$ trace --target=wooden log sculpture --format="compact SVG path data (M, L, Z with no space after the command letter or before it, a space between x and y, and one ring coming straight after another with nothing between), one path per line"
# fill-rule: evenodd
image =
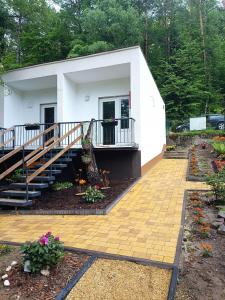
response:
M89 125L89 127L85 136L82 141L83 154L82 159L86 166L87 179L91 185L101 184L102 182L102 178L98 169L96 161L95 156L93 149L92 136L94 119L92 119Z

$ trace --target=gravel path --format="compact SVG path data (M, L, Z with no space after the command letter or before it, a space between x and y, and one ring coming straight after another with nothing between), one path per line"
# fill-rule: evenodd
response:
M142 300L166 300L168 292L171 275L171 271L157 268L124 261L100 259L98 259L80 280L67 298L67 300Z

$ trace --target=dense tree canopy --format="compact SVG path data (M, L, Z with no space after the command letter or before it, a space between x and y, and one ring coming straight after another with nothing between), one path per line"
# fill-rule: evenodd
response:
M205 113L218 112L223 111L223 99L225 99L225 1L209 0L74 0L57 0L53 1L41 0L0 0L0 63L6 70L24 66L84 55L119 48L131 46L139 44L142 48L143 52L157 82L162 95L166 103L167 115L169 119L178 120Z

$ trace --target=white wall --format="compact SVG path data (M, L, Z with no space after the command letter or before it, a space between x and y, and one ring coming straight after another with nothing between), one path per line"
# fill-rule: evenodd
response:
M162 151L163 147L166 143L166 137L165 114L165 106L155 82L150 72L142 53L140 55L140 84L141 88L140 93L140 118L141 134L140 138L141 160L141 164L142 166L159 154Z
M130 90L130 83L128 78L123 78L118 80L109 80L89 83L81 84L77 85L77 97L75 101L75 108L74 112L76 117L74 118L78 121L83 120L88 121L93 118L98 119L100 118L99 111L99 97L110 97L124 95L128 95ZM88 95L90 101L84 101Z
M7 128L17 124L19 125L24 123L23 120L23 113L22 96L22 92L21 92L16 89L8 88L5 90L4 103L4 127Z
M40 122L40 104L51 103L56 103L57 101L56 89L48 89L35 91L31 91L21 92L15 89L10 89L10 94L7 96L5 96L5 127L9 127L13 125L21 125L27 123L36 123Z
M2 85L0 83L0 127L3 127L4 125L4 90Z

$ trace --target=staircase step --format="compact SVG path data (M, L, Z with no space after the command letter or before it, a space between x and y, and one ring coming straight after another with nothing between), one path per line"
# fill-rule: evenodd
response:
M26 198L26 192L25 190L21 191L23 190L4 190L6 191L2 191L1 194L2 195L5 197L13 197ZM41 192L39 191L28 191L28 197L31 198L37 197L41 195Z
M21 206L25 207L23 206L28 206L32 205L32 200L27 200L29 201L22 199L12 199L4 198L0 198L0 206L12 206L17 207Z
M41 173L47 174L51 174L52 171L52 175L62 174L61 173L62 171L61 170L53 169L51 170L47 169L45 170ZM28 174L31 174L35 172L37 170L35 169L30 169L28 172Z
M67 153L62 156L63 157L71 158L72 157L76 157L77 156L77 152L70 152L72 153ZM51 153L47 153L45 156L50 158L51 157Z
M53 181L55 180L55 176L39 176L35 177L32 181L40 181L38 182L42 181L46 181L48 182ZM24 180L26 179L26 176L19 176L19 179Z
M72 160L72 158L62 157L58 159L57 158L56 163L64 163L65 161L65 163L73 161ZM52 158L46 157L42 159L46 161L46 162L50 160Z
M59 163L61 164L54 163L56 164L52 164L52 167L53 169L58 168L66 168L67 166L67 164L65 164ZM34 168L36 169L42 167L43 165L44 164L39 164L33 167Z
M48 188L48 183L29 183L28 185L28 189L34 189L36 190ZM26 188L26 183L12 183L10 186L10 187L15 188L22 189Z

